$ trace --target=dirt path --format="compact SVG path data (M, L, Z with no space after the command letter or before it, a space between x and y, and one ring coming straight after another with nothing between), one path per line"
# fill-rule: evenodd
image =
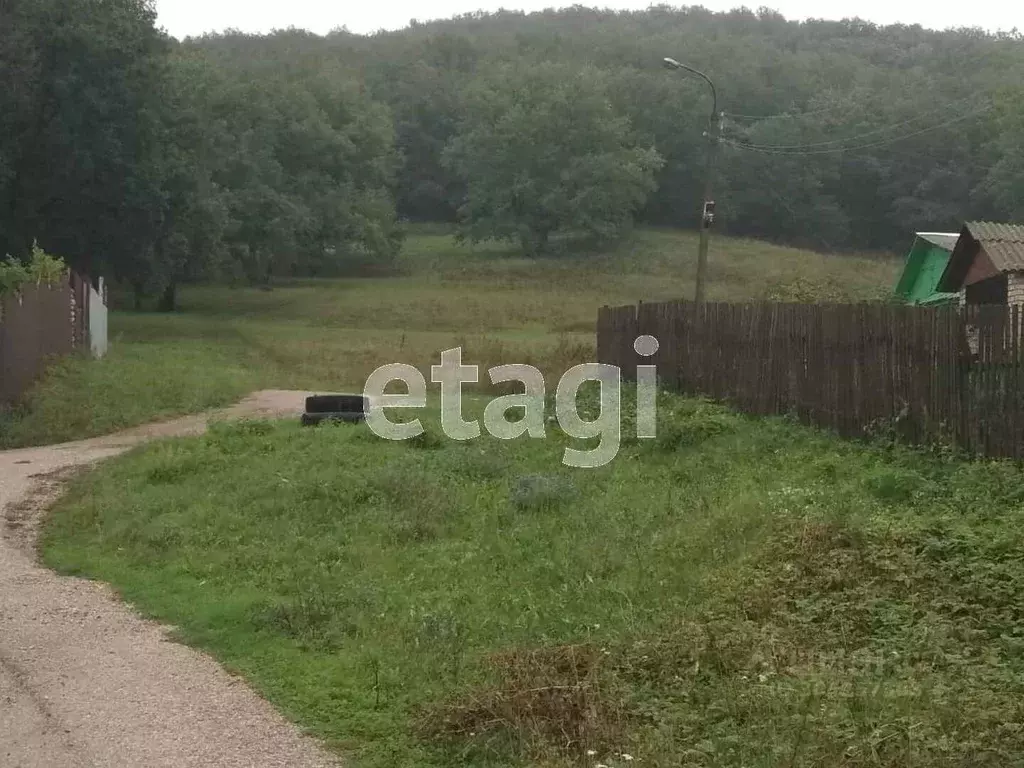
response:
M285 766L292 768L335 765L333 758L278 714L240 679L232 677L205 655L167 640L164 629L135 615L106 585L57 575L36 563L33 535L42 510L60 492L62 478L76 468L115 455L151 438L201 433L210 417L194 416L122 432L117 435L54 446L0 452L0 764L6 768L48 768L194 766ZM263 391L218 414L226 417L299 415L306 392Z

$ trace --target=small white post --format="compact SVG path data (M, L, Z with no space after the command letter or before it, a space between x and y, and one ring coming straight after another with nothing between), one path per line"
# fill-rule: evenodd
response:
M94 290L90 282L89 287L90 294L89 307L89 335L92 357L101 359L108 351L108 310L106 302L107 297L104 278L100 277L98 283L98 290Z

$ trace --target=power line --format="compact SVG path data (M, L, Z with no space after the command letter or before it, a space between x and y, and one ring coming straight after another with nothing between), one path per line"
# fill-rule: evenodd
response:
M804 149L835 146L852 141L859 141L869 137L907 126L933 115L949 111L961 106L975 98L975 96L969 96L922 113L903 121L873 129L860 134L843 138L810 143L789 145L747 144L747 146L763 149L783 150L792 149Z
M826 148L815 148L816 145L794 145L790 147L782 147L766 145L754 145L735 141L721 136L720 141L736 148L768 154L798 156L848 152L885 146L959 123L977 116L991 109L993 105L989 104L976 110L941 123L931 126L900 136L860 145Z
M840 104L808 112L790 113L781 113L766 115L753 115L732 113L728 112L724 113L727 117L738 119L759 120L795 119L823 114L841 109L852 108L853 105L847 104Z

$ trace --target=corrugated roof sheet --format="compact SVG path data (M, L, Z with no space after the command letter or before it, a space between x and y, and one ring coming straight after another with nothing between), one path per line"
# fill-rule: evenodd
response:
M952 251L959 236L959 233L918 232L915 235L925 241L949 251Z
M971 236L978 241L997 269L1004 272L1015 271L1024 271L1024 225L998 223L979 221L977 222L967 222L965 225Z

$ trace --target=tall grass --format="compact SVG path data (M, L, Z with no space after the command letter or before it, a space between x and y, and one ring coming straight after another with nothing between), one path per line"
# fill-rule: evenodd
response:
M502 363L533 363L555 379L568 367L593 357L596 316L599 306L690 295L696 239L687 233L641 229L630 241L603 252L569 254L560 259L527 260L502 245L458 246L451 236L429 229L409 237L397 277L283 281L272 290L193 285L181 291L181 311L171 315L115 312L112 317L113 355L102 363L74 359L57 367L28 397L24 409L0 416L0 446L28 445L97 434L160 417L199 410L225 403L256 387L311 389L361 389L367 375L380 365L397 361L415 365L427 374L442 350L462 345L464 361L486 367ZM897 264L882 258L825 255L746 240L716 238L711 260L709 297L727 299L763 298L777 291L861 300L885 294L894 282Z

